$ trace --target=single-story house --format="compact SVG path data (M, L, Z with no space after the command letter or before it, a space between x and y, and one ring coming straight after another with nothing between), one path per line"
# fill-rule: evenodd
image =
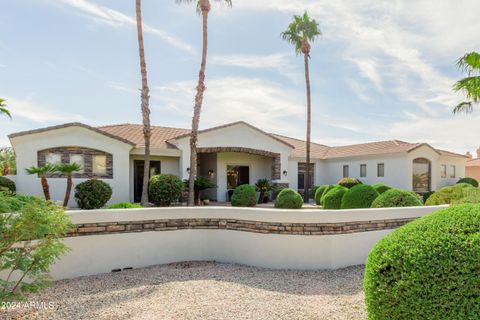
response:
M54 126L11 134L9 138L16 153L18 173L15 179L18 191L31 195L42 195L38 176L27 175L24 169L33 166L41 166L47 163L61 163L78 162L82 167L82 171L74 174L74 184L96 177L112 185L113 193L110 203L125 201L139 201L142 183L144 146L142 124L122 124L94 127L80 123L69 123ZM312 177L313 185L333 184L343 177L355 177L368 184L381 183L421 193L455 183L461 177L465 176L466 156L437 149L425 143L412 143L396 140L385 141L335 147L312 143L311 149ZM208 191L211 200L226 201L228 191L243 183L255 184L257 180L263 178L271 180L275 184L302 190L305 176L305 142L294 138L266 132L245 122L240 121L199 131L198 145L198 174L214 181L218 188ZM151 141L151 174L168 173L187 179L189 174L189 129L153 126ZM66 182L59 174L50 176L52 198L62 200ZM72 198L69 205L76 206Z

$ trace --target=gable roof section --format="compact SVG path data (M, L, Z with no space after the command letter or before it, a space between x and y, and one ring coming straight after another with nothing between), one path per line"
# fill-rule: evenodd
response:
M292 150L291 156L299 158L305 157L306 151L306 142L302 140L294 138L284 136L276 134L271 134L281 140L285 141L294 147L294 150ZM310 152L311 150L311 158L323 159L330 148L330 147L312 142Z
M8 135L9 139L22 136L34 134L41 133L53 130L61 129L71 127L79 127L87 129L103 135L113 139L118 140L125 143L134 146L136 144L129 140L113 134L103 131L98 128L87 125L82 123L76 122L68 123L52 126L31 130L19 132Z

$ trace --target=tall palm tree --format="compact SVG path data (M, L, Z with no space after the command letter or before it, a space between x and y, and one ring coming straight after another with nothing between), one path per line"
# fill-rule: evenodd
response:
M464 112L469 113L473 111L473 107L480 104L480 53L476 52L471 52L466 54L457 61L458 68L467 74L467 77L462 79L455 83L454 87L454 91L459 92L463 92L468 100L460 103L453 109L453 113L457 113Z
M197 87L196 88L196 92L193 116L192 121L192 128L190 138L190 160L189 183L189 190L188 205L193 207L195 203L194 188L197 169L197 145L200 116L204 93L206 89L205 84L206 59L207 57L207 35L208 15L211 8L210 0L176 0L177 4L184 2L188 3L197 2L197 12L201 13L202 17L202 36L203 40L202 45L202 56ZM214 0L226 3L228 6L232 6L232 0Z
M4 114L11 118L11 114L9 110L8 111L5 99L0 98L0 114Z
M41 167L31 167L26 169L27 174L31 175L35 174L39 176L40 176L42 189L46 200L51 200L49 188L49 186L46 175L49 173L55 172L57 167L51 164L47 164Z
M310 156L311 134L311 96L309 70L309 65L310 51L311 47L310 43L314 41L321 33L319 25L315 20L310 18L307 12L302 15L294 15L293 20L289 25L286 31L281 33L282 38L295 46L296 55L303 54L304 58L307 101L307 115L306 150L306 173L304 181L304 201L308 203L309 197L310 175Z
M150 174L150 147L151 129L150 120L149 97L149 89L147 79L147 73L144 48L143 39L141 8L141 0L136 0L136 12L137 34L139 49L140 64L142 84L141 95L141 106L143 126L143 131L145 148L144 163L144 172L142 188L141 201L142 206L148 206L148 185Z
M55 171L59 172L66 176L67 182L65 195L63 203L63 206L67 208L73 184L72 178L72 174L81 170L81 166L79 164L75 163L71 163L69 164L61 164L57 166L56 165Z

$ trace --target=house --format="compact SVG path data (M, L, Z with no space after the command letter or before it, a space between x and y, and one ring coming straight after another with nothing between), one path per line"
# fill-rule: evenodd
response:
M476 160L475 158L474 160L472 156L468 151L467 155L468 161L467 159L466 167L466 171L465 176L473 178L480 182L480 148L476 149L477 156Z
M42 194L38 177L25 174L25 168L32 166L41 166L47 163L59 163L78 162L84 169L74 175L74 184L94 177L104 180L112 186L113 192L111 202L130 201L139 201L143 176L143 161L144 147L142 125L123 124L94 127L79 123L68 123L55 126L11 134L9 138L17 156L18 173L16 177L17 189L26 194L37 195ZM461 177L465 177L466 156L434 148L426 143L411 143L395 140L335 147L311 143L312 180L314 185L335 183L343 177L355 177L368 184L381 183L421 193L455 183ZM211 200L226 201L228 191L243 183L254 184L258 179L265 178L278 185L302 189L305 176L305 141L266 132L245 122L235 122L199 131L198 145L198 174L214 181L218 188L209 191ZM189 174L189 129L184 129L153 126L151 141L151 174L168 173L187 179ZM66 181L56 174L49 179L53 199L62 199ZM73 198L69 204L75 206Z

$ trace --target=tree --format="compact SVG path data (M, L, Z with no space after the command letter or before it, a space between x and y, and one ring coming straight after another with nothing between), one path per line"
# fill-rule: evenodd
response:
M6 147L2 148L0 148L0 176L4 176L14 174L16 173L16 163L15 154L12 148Z
M207 35L208 37L207 29L208 17L211 7L209 0L176 0L177 4L184 2L188 3L197 2L197 12L201 13L202 17L202 36L203 40L202 47L202 56L197 87L196 88L196 92L192 122L192 128L190 136L190 159L189 182L189 191L188 206L194 206L195 202L194 187L197 170L197 145L200 116L204 93L206 89L205 84L206 59L207 55ZM225 3L229 6L232 6L232 0L217 0Z
M71 163L69 164L61 164L57 166L56 165L55 171L59 172L66 176L67 182L65 195L63 203L64 208L65 207L69 206L68 205L69 200L73 184L72 177L72 173L77 172L81 170L81 166L79 164L75 163Z
M26 169L27 174L31 175L35 174L39 176L40 176L42 189L46 200L51 200L48 181L46 176L48 173L52 173L56 171L56 166L55 166L51 164L47 164L41 167L31 167Z
M469 113L473 111L473 107L480 104L480 53L476 52L471 52L466 54L457 61L457 65L460 70L467 74L467 77L456 82L454 86L454 91L464 93L468 100L460 103L453 109L453 113L456 114L462 112Z
M319 25L315 20L310 18L307 12L302 15L294 15L293 20L289 25L286 31L281 33L282 38L295 46L296 55L303 54L304 58L307 101L307 115L306 150L306 172L304 182L304 201L308 202L309 197L310 175L310 156L311 134L311 96L309 72L309 65L310 51L311 47L310 42L313 42L321 33Z
M144 48L143 39L141 8L141 0L136 0L136 12L137 34L139 49L140 64L142 84L141 95L141 106L143 126L143 131L145 148L144 163L144 172L142 188L141 202L142 206L148 206L148 184L150 176L150 147L151 129L150 120L149 97L149 90L147 78L147 73Z
M0 114L4 114L11 118L11 114L9 110L7 108L6 101L4 99L0 98Z

